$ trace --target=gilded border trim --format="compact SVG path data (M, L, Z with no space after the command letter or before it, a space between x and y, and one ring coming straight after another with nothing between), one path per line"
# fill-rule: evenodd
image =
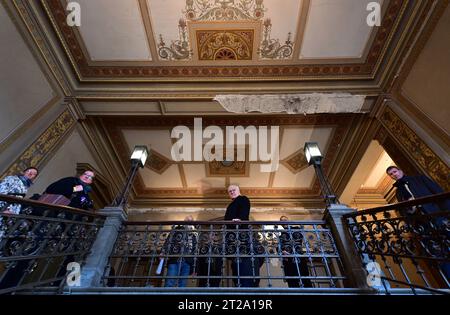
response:
M400 118L390 107L386 107L385 112L381 115L380 120L392 136L393 140L402 146L404 152L415 161L421 169L425 170L427 174L435 180L446 191L450 190L450 183L449 179L450 169L436 153L409 127Z
M31 166L40 167L47 160L49 156L69 132L73 129L77 122L71 114L69 109L66 109L38 138L38 139L31 144L2 175L2 177L7 175L19 173L25 168Z

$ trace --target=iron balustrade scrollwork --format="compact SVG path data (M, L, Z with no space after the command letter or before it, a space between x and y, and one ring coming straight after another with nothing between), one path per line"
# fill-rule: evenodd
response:
M376 266L377 271L374 270L380 287L388 294L393 285L399 288L410 288L415 295L418 288L437 293L449 293L450 269L450 211L446 207L450 198L450 193L441 194L399 203L360 211L345 215L344 219L354 242L357 250L371 267ZM430 203L435 204L439 210L430 214L423 210L423 206Z
M104 277L105 286L126 287L205 287L209 288L220 287L224 288L239 287L300 288L331 288L344 287L343 282L346 278L338 251L331 232L324 221L291 221L287 222L273 221L243 221L239 222L221 221L163 221L159 222L126 222L119 234ZM183 261L190 266L188 272L183 272ZM164 267L158 271L160 263Z
M10 293L42 287L52 287L57 288L56 293L60 291L66 283L67 265L72 262L76 262L81 266L95 239L98 231L103 225L105 217L90 212L69 207L53 205L4 195L0 195L0 248L0 294ZM20 205L21 210L19 214L4 212L10 204Z

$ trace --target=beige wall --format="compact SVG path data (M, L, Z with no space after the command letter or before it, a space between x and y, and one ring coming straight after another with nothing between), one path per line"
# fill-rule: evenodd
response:
M59 91L48 75L48 69L44 71L32 45L25 44L29 40L24 33L20 31L21 26L20 21L12 16L5 6L5 2L0 2L0 136L0 175L10 166L60 114L65 109L61 104L63 100Z
M450 87L450 37L449 33L450 27L450 6L448 6L415 63L402 87L402 94L407 98L440 127L448 133L450 133Z

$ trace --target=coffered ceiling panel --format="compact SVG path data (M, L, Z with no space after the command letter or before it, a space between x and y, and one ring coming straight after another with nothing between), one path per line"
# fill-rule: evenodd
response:
M144 144L150 147L152 153L146 164L145 168L141 170L135 184L136 199L143 203L162 198L180 201L190 197L191 202L200 202L205 198L209 200L223 200L226 196L226 187L232 183L240 184L245 193L252 197L273 199L282 198L296 199L307 198L318 194L319 188L313 168L307 166L302 152L304 141L318 141L325 157L323 168L327 169L331 161L335 159L338 148L354 115L340 115L274 116L260 115L238 116L202 116L202 127L219 126L223 129L227 126L252 126L265 125L280 126L280 147L281 153L280 164L275 172L262 172L260 168L263 164L261 160L256 161L250 160L248 153L245 161L218 161L208 162L203 159L199 161L176 161L172 159L170 151L175 140L170 138L174 126L186 126L191 132L191 153L194 146L192 127L195 118L186 116L128 116L121 117L109 116L100 118L105 129L111 139L118 156L125 167L129 164L129 154L135 144ZM202 139L199 143L205 144L209 139ZM251 147L247 144L244 148L248 151Z
M393 161L387 153L383 151L378 160L374 166L368 170L368 174L366 179L361 188L377 188L380 184L386 177L386 170L388 166L394 165Z
M280 158L281 160L285 159L292 154L299 150L303 150L304 144L309 141L318 142L323 154L326 154L327 144L333 129L332 127L318 127L314 128L308 127L300 128L290 127L284 127L280 148Z
M132 151L135 145L146 145L150 148L156 151L168 159L172 160L171 154L172 142L170 136L170 129L160 130L162 129L138 130L124 129L123 132L124 138L128 146L129 152L133 152Z
M300 58L361 58L364 50L367 46L370 35L374 28L368 25L366 19L370 12L366 8L368 3L373 2L369 0L312 0L311 3L300 55ZM383 1L376 1L381 5Z
M315 173L313 167L309 167L303 170L296 174L294 174L283 165L280 165L279 169L275 175L273 183L273 187L294 188L311 188L314 182L315 178Z
M252 163L250 166L249 175L248 177L231 177L230 179L230 183L241 185L239 186L243 188L248 187L264 187L264 188L268 187L270 175L272 173L266 172L261 172L260 166L261 164Z
M88 51L91 61L107 60L112 61L138 61L136 60L148 61L152 59L140 10L138 0L77 0L81 8L81 25L79 29L84 43Z
M182 188L183 186L179 171L177 165L171 165L163 174L159 174L147 168L140 169L139 171L144 182L144 185L148 188Z
M186 179L186 183L188 187L193 187L198 188L203 191L206 191L211 188L224 188L226 184L225 181L225 177L219 178L221 177L207 177L204 163L191 164L187 163L182 163L182 165Z

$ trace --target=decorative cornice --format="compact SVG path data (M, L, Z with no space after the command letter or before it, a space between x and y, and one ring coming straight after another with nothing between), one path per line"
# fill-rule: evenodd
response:
M392 136L392 139L400 145L403 149L404 153L410 156L412 160L431 177L442 186L445 191L450 190L450 183L449 179L450 169L430 148L412 129L408 127L390 107L386 107L386 110L380 118L381 123L383 124Z
M7 175L19 173L24 169L30 166L41 168L50 155L55 152L58 146L69 132L73 129L76 124L76 121L67 108L38 138L38 139L25 150L7 170L2 176L3 177Z

